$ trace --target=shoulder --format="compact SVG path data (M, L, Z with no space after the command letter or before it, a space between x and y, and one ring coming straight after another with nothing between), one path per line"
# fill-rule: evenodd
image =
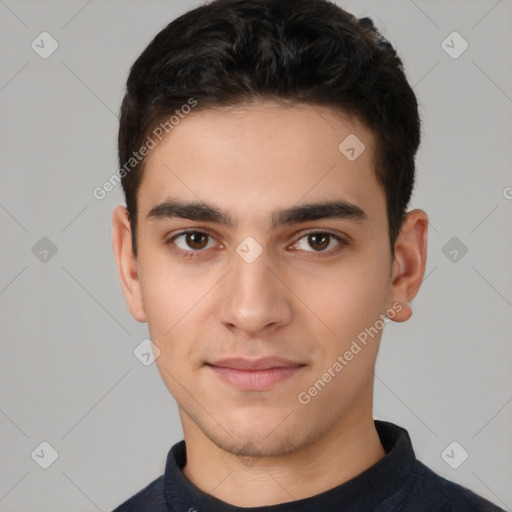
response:
M502 509L470 490L456 483L446 479L439 475L418 460L414 472L411 476L411 487L404 511L412 510L420 512L433 512L437 511L450 512L504 512Z
M161 476L152 482L115 509L113 512L167 512L168 508L166 502L164 492L164 476Z

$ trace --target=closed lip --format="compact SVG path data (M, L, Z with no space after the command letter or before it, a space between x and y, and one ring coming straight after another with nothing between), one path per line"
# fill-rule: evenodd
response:
M251 359L236 357L231 358L226 358L207 364L211 366L235 369L240 370L250 370L254 371L261 370L265 370L273 368L291 368L304 366L304 364L278 357L267 357L256 359Z

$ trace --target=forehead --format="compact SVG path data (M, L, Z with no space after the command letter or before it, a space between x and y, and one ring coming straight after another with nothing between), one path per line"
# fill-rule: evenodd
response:
M183 118L163 140L146 158L138 202L141 217L145 216L154 206L172 196L190 200L203 200L229 210L240 219L249 212L260 212L303 202L309 203L320 200L344 200L360 206L371 216L385 213L385 195L375 177L374 166L374 138L371 132L355 118L330 108L303 104L283 105L268 101L256 104L210 110L196 111Z

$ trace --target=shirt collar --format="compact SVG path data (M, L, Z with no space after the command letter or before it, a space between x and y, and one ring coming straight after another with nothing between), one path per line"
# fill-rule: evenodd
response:
M412 472L416 459L408 432L404 429L391 423L374 419L375 426L386 455L375 464L357 476L338 486L314 496L296 501L261 507L236 507L220 500L202 491L190 482L183 474L181 468L186 464L186 445L184 440L177 443L170 450L167 459L164 479L165 497L171 510L188 510L224 512L301 512L315 510L337 510L341 504L344 510L362 512L374 510L379 503L400 489Z

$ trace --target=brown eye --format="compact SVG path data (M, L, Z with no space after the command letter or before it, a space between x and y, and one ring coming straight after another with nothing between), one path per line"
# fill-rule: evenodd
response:
M316 233L308 235L308 242L310 246L316 250L321 251L328 247L331 235L322 233Z
M208 235L203 233L187 233L185 239L186 242L190 248L198 250L204 248L207 244L208 239Z
M308 233L301 237L296 244L296 247L300 250L312 253L333 253L336 249L340 249L342 245L348 245L345 241L334 233L318 231Z
M208 248L212 247L213 239L208 233L196 231L191 231L189 232L184 232L172 238L172 242L181 250L187 252L192 252L201 251Z

